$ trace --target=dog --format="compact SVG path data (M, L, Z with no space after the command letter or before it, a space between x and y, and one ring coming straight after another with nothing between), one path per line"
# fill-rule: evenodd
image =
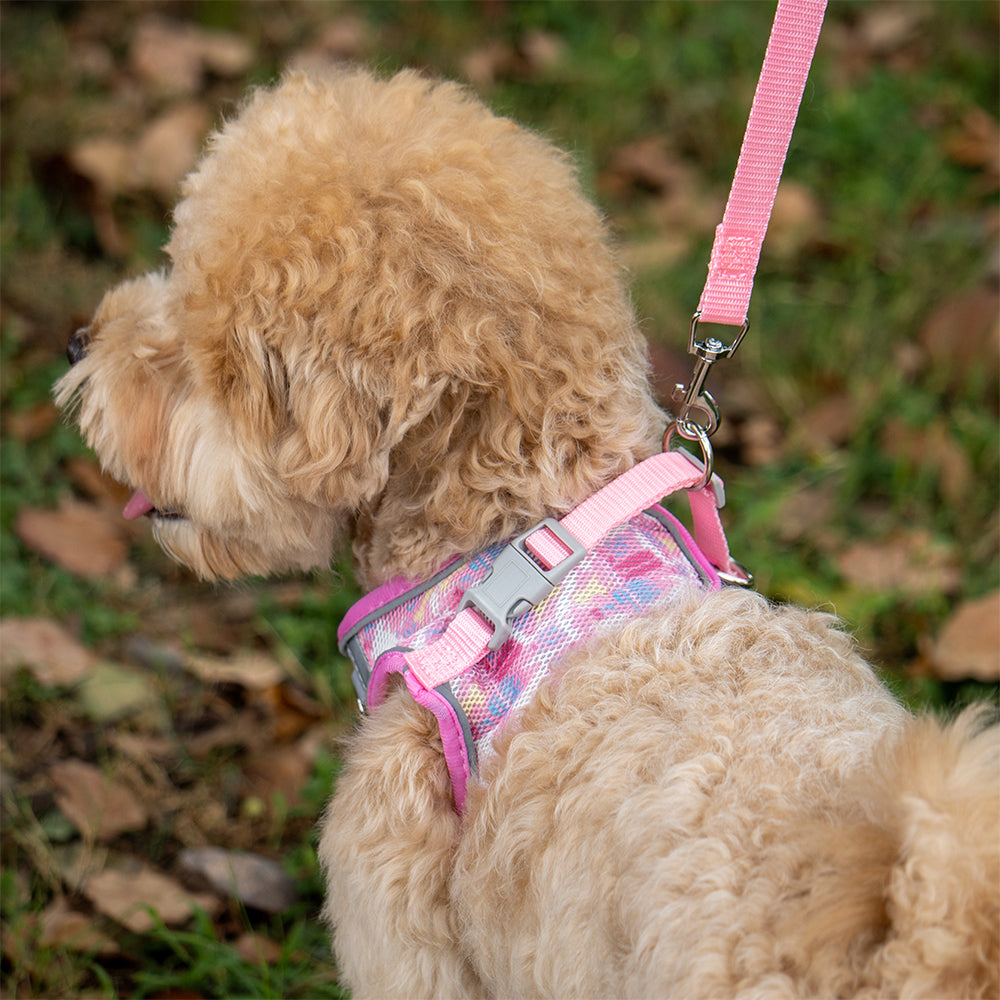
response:
M148 515L162 548L207 580L325 566L349 538L360 583L429 579L443 567L568 512L661 448L667 418L652 398L645 348L604 221L583 195L570 160L546 140L493 113L462 87L405 71L388 79L347 68L319 79L295 74L256 92L211 139L207 153L185 183L167 249L170 267L113 288L68 348L74 363L55 391L111 475L135 488L126 516ZM886 997L997 997L1000 768L998 729L973 710L949 724L911 715L892 698L830 615L770 604L748 589L688 587L567 650L524 708L504 725L458 811L437 722L398 675L388 678L382 703L359 721L323 823L320 852L328 888L325 910L342 977L358 997Z

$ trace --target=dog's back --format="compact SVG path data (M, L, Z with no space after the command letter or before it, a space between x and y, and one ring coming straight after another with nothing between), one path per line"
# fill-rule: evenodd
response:
M1000 728L985 727L982 711L970 711L950 725L912 717L892 699L829 616L770 606L757 595L729 590L639 621L578 657L554 689L526 714L480 801L470 800L471 827L460 850L458 891L478 956L488 955L489 978L511 993L524 993L526 968L534 989L567 995L788 996L992 996L997 994L997 894L1000 862Z

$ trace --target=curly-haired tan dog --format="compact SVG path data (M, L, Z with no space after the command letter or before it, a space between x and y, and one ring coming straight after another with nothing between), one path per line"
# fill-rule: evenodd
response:
M326 565L340 540L351 535L359 578L370 587L396 576L417 577L571 507L659 447L664 421L647 387L643 344L600 218L582 196L568 160L541 139L495 117L461 89L404 73L384 82L354 70L319 82L296 76L255 96L216 136L177 208L168 269L113 289L70 348L78 361L58 387L62 404L76 403L82 429L112 474L138 488L128 513L149 512L160 543L208 578ZM360 996L624 997L997 996L999 737L971 715L948 727L908 715L884 690L828 616L772 607L755 594L728 589L663 606L578 648L504 735L461 816L455 812L435 721L400 685L356 730L325 824L320 854L329 879L327 911L344 977Z

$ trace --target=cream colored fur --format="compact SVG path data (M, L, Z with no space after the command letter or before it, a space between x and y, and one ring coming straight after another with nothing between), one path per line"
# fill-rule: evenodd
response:
M368 585L423 573L572 506L658 447L664 421L648 389L644 347L601 219L583 197L568 160L545 141L492 114L460 88L404 73L386 81L350 70L320 81L298 76L256 94L214 137L176 212L168 269L109 291L85 336L90 348L57 388L106 466L155 502L154 531L167 551L209 579L325 565L350 535L359 577ZM400 687L356 729L324 825L320 854L328 879L327 913L342 974L359 997L698 997L997 996L1000 739L974 712L950 726L912 717L891 698L829 616L772 606L755 594L728 590L667 605L578 649L505 734L461 818L454 811L435 721Z

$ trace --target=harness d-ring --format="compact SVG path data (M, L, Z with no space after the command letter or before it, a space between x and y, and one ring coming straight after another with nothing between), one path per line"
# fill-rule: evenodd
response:
M694 490L703 489L711 483L714 472L714 455L708 432L700 426L689 421L679 421L675 419L668 424L664 433L662 451L670 451L670 441L675 430L687 441L697 441L701 447L703 470L703 475L699 482L688 488ZM688 456L695 460L695 456Z

